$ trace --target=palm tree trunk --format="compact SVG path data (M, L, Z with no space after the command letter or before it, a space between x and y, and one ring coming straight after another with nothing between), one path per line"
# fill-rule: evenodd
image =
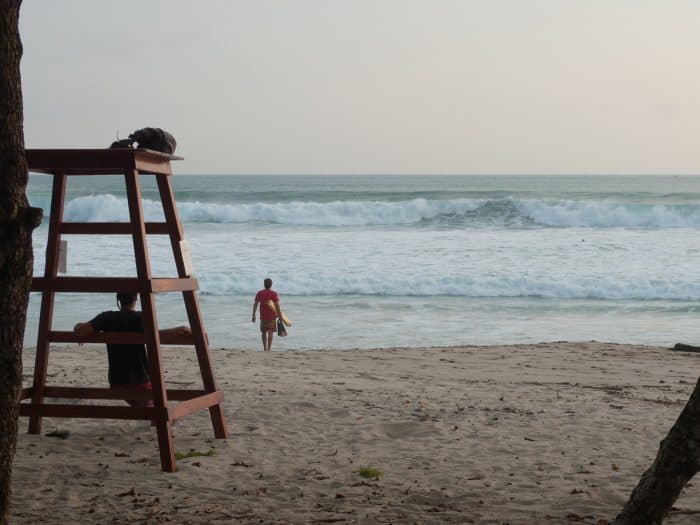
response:
M700 468L700 379L685 407L667 436L661 443L656 459L643 475L620 514L613 520L612 525L651 525L660 524L671 509L673 504L686 484Z
M0 524L5 525L8 521L11 486L12 462L16 446L19 394L22 383L22 362L21 358L27 306L33 266L32 231L41 221L41 210L30 207L26 198L27 170L24 149L22 98L20 72L20 61L22 50L18 28L18 22L21 0L0 0Z

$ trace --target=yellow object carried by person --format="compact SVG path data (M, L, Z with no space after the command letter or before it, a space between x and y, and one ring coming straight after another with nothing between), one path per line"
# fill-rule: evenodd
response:
M288 327L292 326L292 323L281 310L276 303L272 300L267 300L265 303L267 307L276 312L284 324Z

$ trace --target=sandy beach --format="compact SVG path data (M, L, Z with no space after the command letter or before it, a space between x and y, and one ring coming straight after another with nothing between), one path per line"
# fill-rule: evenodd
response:
M612 344L555 342L535 345L357 350L258 352L215 348L212 352L218 380L226 395L225 409L231 437L216 441L206 411L190 415L173 426L176 451L213 451L213 455L178 460L178 472L169 475L160 470L154 430L145 422L44 418L43 432L56 428L71 432L66 439L26 434L27 419L21 419L14 473L12 523L512 523L603 523L619 511L695 386L700 355L673 352L663 348ZM49 371L51 384L103 386L106 380L106 356L102 347L59 346L52 350ZM168 383L174 388L200 384L193 350L164 347ZM677 502L667 524L696 524L700 510L700 484L691 483ZM31 383L33 350L25 351L25 383ZM363 466L381 470L379 478L360 477Z

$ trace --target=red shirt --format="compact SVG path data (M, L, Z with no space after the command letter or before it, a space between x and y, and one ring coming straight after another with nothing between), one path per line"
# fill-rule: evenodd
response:
M264 289L259 291L258 291L255 297L255 302L260 303L260 319L264 321L274 319L277 317L277 313L266 305L266 301L272 300L276 304L278 304L279 300L278 294L274 291L270 289Z

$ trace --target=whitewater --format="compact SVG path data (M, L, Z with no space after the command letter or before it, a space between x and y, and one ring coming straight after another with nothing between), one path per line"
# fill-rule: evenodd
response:
M278 341L277 348L352 348L532 342L559 340L598 340L670 345L677 341L700 342L696 319L700 297L700 242L700 177L646 176L174 176L173 181L179 214L190 246L208 332L213 346L257 349L259 335L250 321L252 298L266 276L272 277L290 318L296 321L287 339ZM122 177L74 177L69 181L64 221L127 221L128 215ZM134 275L132 242L125 236L63 236L69 242L69 275ZM59 294L55 322L61 330L113 305L113 298L86 294ZM168 239L153 235L148 241L155 276L175 275ZM163 326L185 322L186 317L178 294L158 295L159 322ZM49 211L50 178L32 174L28 191L31 203ZM145 178L143 210L148 221L164 220L155 184ZM47 228L46 220L35 236L35 275L42 275ZM35 339L39 294L31 294L27 340Z

